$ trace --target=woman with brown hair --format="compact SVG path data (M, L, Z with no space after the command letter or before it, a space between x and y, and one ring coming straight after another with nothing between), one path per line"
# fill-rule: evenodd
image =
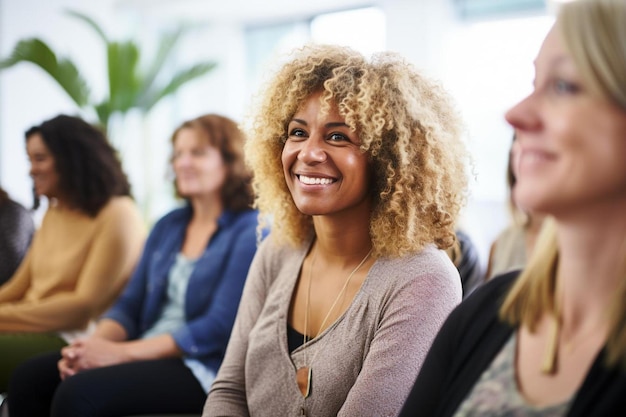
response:
M87 334L98 316L111 305L126 284L138 260L145 237L145 228L139 212L130 195L130 186L115 152L101 131L80 118L60 115L31 128L25 133L36 208L41 198L47 198L48 206L40 227L35 234L29 250L16 272L0 289L0 392L5 392L10 374L18 363L41 352L56 351L77 337Z
M9 409L11 417L28 416L88 417L92 416L161 413L200 413L208 390L222 361L249 266L256 249L257 212L250 208L252 201L251 176L243 161L244 136L235 122L223 116L210 114L183 123L172 135L172 164L177 194L185 200L184 206L167 214L156 223L149 236L138 266L121 296L101 318L93 335L73 342L58 353L34 358L16 370L9 389Z
M532 253L545 216L541 213L522 210L516 202L514 196L514 191L517 181L517 175L515 171L514 160L516 159L517 149L514 135L508 158L506 179L508 191L508 205L511 216L511 224L499 233L491 245L485 278L486 280L509 271L523 269Z

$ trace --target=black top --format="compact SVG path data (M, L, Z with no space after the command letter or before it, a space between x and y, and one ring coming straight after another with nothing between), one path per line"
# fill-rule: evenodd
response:
M414 386L401 412L399 417L420 416L436 417L452 416L483 373L516 329L499 320L498 311L507 292L520 272L514 271L493 279L479 288L452 312L440 330L428 354ZM626 415L626 373L617 368L607 368L605 364L605 353L603 349L598 355L573 401L572 406L567 415L572 417L615 416Z
M485 281L485 273L480 262L479 252L468 234L461 230L456 230L456 237L458 241L461 254L459 259L455 263L461 279L463 294L463 298L465 298L469 295Z
M304 341L304 335L296 330L291 326L287 324L287 331L288 345L289 351L291 354L294 350L302 345Z

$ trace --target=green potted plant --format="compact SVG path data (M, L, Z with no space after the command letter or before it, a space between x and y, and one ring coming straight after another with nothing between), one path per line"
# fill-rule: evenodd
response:
M68 58L59 56L42 40L38 38L23 39L18 42L9 56L0 60L0 70L6 69L22 62L29 62L36 65L49 74L81 109L93 109L102 128L108 129L111 116L117 112L124 114L133 109L137 109L146 114L162 99L174 93L185 84L206 74L216 66L215 61L203 61L179 70L165 83L158 83L160 73L166 63L172 56L185 30L181 27L174 31L160 36L158 51L148 64L140 67L140 47L132 40L117 41L109 39L99 25L90 17L75 11L67 11L68 14L84 22L96 32L105 44L107 53L108 79L109 90L107 98L97 101L92 97L89 85L73 62Z
M119 132L114 129L114 121L122 119L132 110L138 110L143 118L143 131L138 136L142 137L143 160L138 162L143 166L142 187L144 195L138 199L146 220L150 221L153 192L153 181L150 162L151 152L150 136L146 131L145 115L160 101L178 91L180 87L209 73L217 64L213 61L202 61L178 70L164 82L162 71L171 60L186 29L182 26L171 32L161 35L158 41L158 49L148 62L140 62L140 48L134 40L112 41L94 20L84 14L74 11L66 11L69 15L82 21L95 31L104 43L107 55L108 95L103 99L97 99L93 97L88 83L72 60L55 53L46 42L38 38L21 39L8 57L0 59L0 70L8 69L22 62L28 62L41 68L61 87L81 110L86 110L96 119L91 121L109 133L109 138L118 149L121 144L120 139L113 137Z

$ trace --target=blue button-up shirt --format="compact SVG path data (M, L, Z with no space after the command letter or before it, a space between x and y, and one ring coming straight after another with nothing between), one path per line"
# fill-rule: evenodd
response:
M235 318L241 295L250 264L257 248L256 233L258 213L252 209L242 212L225 211L218 220L218 229L199 258L189 278L185 299L185 325L170 333L186 359L191 358L199 361L215 373L221 364ZM193 214L190 205L168 213L155 224L146 242L141 259L125 290L113 306L102 316L117 321L124 327L130 340L139 338L159 319L163 306L167 299L168 275L182 247L187 226Z

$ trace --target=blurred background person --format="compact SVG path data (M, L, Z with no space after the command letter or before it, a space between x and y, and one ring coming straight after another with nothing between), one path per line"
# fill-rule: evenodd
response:
M20 204L11 199L6 191L0 187L0 285L4 284L14 273L21 262L30 244L35 228L33 219L27 209Z
M171 159L177 195L185 199L185 205L168 213L156 223L149 236L139 264L125 290L113 306L103 315L92 337L76 340L60 352L34 358L16 370L9 392L10 416L48 416L79 417L157 413L201 413L206 396L224 355L250 263L256 250L257 211L251 209L253 198L250 172L245 168L243 156L244 135L231 119L215 114L208 114L183 123L172 135L173 154Z
M480 257L477 249L469 234L459 227L455 231L456 238L454 244L446 250L450 258L459 272L463 293L463 299L468 296L485 281L484 269L480 261Z
M485 278L489 279L497 275L516 269L522 269L526 264L527 260L533 249L545 216L540 213L533 213L527 210L523 210L516 202L514 195L514 190L517 182L516 161L518 152L514 135L508 159L506 181L507 179L508 203L509 210L511 217L511 224L499 233L491 246Z
M41 352L56 351L74 338L87 332L92 321L108 308L123 288L138 260L145 237L145 228L139 212L130 195L130 186L113 149L101 131L77 117L60 115L26 131L26 147L31 166L30 172L34 185L35 208L39 206L40 197L48 198L48 206L40 227L35 234L30 248L16 272L0 289L0 392L6 391L8 379L15 366L27 358Z

